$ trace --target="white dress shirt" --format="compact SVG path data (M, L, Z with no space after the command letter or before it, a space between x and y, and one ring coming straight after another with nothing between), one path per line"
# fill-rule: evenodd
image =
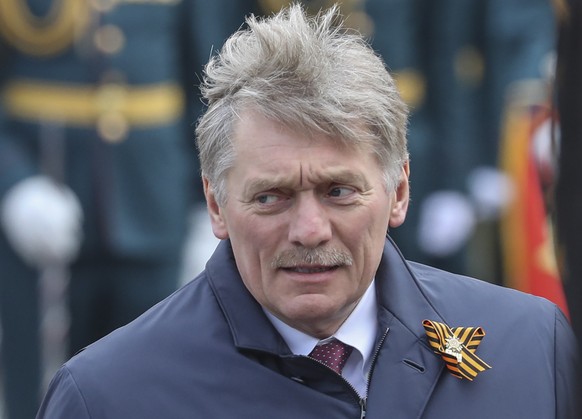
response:
M340 327L334 335L320 341L324 343L333 338L337 339L354 348L343 369L342 375L354 388L363 399L367 395L367 382L378 328L377 319L377 307L375 286L373 280L370 285L350 315ZM292 352L296 355L308 355L313 350L320 340L291 327L263 308L265 313L286 342Z

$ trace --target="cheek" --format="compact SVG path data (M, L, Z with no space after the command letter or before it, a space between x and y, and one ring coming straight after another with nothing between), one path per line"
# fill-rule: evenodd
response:
M359 259L359 263L363 265L360 269L367 269L372 267L379 259L382 253L388 226L388 216L383 208L378 211L368 211L366 214L354 219L344 220L342 230L342 235L345 245L349 247L353 253L354 257Z
M271 219L261 219L252 216L250 217L240 217L233 220L235 228L231 230L230 237L236 259L244 264L240 268L255 275L270 268L270 264L275 252L281 247L280 244L285 237L284 229L281 223Z
M359 245L377 245L378 242L383 242L388 228L389 219L388 212L383 207L375 210L372 208L357 217L347 217L342 221L342 227L346 237L350 238L354 242L359 242Z

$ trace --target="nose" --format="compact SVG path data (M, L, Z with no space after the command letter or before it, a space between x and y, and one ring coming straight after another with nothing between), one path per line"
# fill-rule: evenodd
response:
M295 207L291 214L292 218L289 228L289 239L291 243L309 248L315 248L331 240L332 234L332 230L330 221L324 205L317 197L307 192L306 195L298 194L296 197Z

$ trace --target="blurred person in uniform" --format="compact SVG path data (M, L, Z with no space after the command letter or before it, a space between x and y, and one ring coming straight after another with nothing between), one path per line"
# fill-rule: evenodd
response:
M485 277L495 282L503 282L499 261L496 220L511 198L511 181L498 167L498 155L504 111L507 107L508 93L522 81L549 82L549 63L555 51L555 23L551 2L547 0L494 0L476 1L454 0L365 0L365 9L373 21L372 44L385 58L394 72L400 92L411 108L410 131L409 137L412 160L411 187L413 194L406 225L394 233L402 249L411 259L457 272Z
M125 0L1 0L0 5L0 261L0 314L2 322L2 362L7 416L11 419L33 418L40 398L43 368L41 360L39 277L51 282L51 273L68 278L67 297L71 318L67 352L72 353L131 320L176 289L181 262L180 258L190 209L204 199L193 149L193 126L202 102L193 95L200 71L214 44L216 48L239 23L241 15L224 13L234 8L235 1Z

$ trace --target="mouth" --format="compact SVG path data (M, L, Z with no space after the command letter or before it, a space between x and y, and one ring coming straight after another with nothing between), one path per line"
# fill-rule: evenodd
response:
M284 267L282 268L284 271L303 274L314 274L328 272L336 270L340 267L338 266L297 266L293 267Z

